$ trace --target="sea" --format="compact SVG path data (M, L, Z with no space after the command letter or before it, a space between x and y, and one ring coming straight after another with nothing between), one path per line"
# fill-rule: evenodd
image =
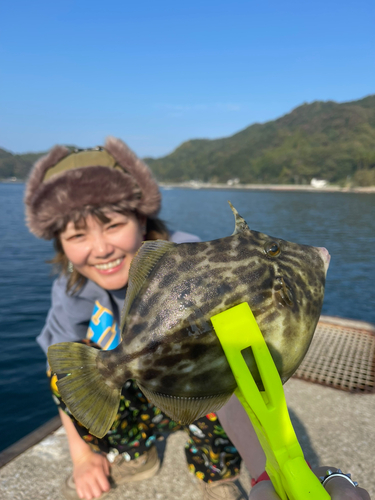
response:
M180 230L198 235L204 241L231 235L234 228L234 217L226 201L230 200L252 229L280 238L303 244L326 247L332 256L327 278L326 291L322 314L365 321L375 323L375 268L375 194L333 193L329 192L265 191L229 189L222 190L173 188L162 190L163 202L161 217L171 230ZM46 262L53 257L53 243L39 240L29 233L25 226L23 200L24 184L0 184L0 451L11 445L56 415L57 411L50 394L45 374L46 360L35 339L43 327L50 304L50 291L53 278L51 266Z

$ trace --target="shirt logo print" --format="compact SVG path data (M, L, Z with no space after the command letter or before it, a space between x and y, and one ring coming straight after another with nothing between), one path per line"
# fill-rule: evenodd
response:
M87 333L87 338L101 346L105 350L111 350L118 346L121 340L120 330L115 320L114 320L112 311L102 306L99 301L95 301L94 307Z

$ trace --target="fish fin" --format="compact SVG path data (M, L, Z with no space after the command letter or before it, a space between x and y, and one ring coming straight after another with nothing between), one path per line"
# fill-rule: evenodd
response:
M157 407L175 421L184 424L190 424L199 418L209 413L219 410L229 399L233 392L206 397L177 397L154 392L148 390L138 382L138 385L146 397Z
M112 425L118 411L121 393L121 387L110 386L99 370L97 360L101 353L98 349L77 343L66 342L50 346L48 350L48 361L53 373L66 376L57 381L57 385L60 395L70 411L76 419L94 435L101 439L108 432Z
M242 216L240 216L238 212L231 203L229 200L228 202L233 213L235 217L235 228L233 233L232 236L242 232L246 230L249 230L249 227L247 223Z
M138 294L147 277L156 264L166 252L173 248L177 244L164 240L157 240L153 241L148 241L144 242L136 254L132 261L129 272L128 287L122 313L121 330L122 332L128 312L134 299Z

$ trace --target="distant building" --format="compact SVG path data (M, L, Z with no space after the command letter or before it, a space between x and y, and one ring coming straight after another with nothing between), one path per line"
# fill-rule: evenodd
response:
M232 178L234 179L230 179L227 181L227 185L229 186L238 185L240 183L240 179L238 178Z
M0 182L7 183L14 183L18 182L18 181L17 177L12 176L12 177L7 178L0 180Z
M328 185L328 181L321 179L312 178L311 183L310 183L312 187L317 188L322 188Z

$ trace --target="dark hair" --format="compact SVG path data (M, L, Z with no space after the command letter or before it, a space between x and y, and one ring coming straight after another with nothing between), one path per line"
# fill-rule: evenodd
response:
M91 215L98 219L101 223L108 223L111 219L106 215L109 211L121 213L125 215L129 214L129 210L125 210L114 205L109 207L91 208L85 207L84 209L75 212L73 217L67 218L63 227L55 234L54 241L55 257L48 262L54 265L57 272L68 277L67 284L67 293L72 295L80 290L86 282L86 278L75 269L71 273L69 270L69 261L64 252L60 239L60 233L64 231L68 222L73 221L76 227L85 227L86 223L86 216ZM159 239L164 240L169 240L169 232L164 222L158 218L146 218L146 231L145 240L155 240ZM138 219L141 215L136 212L133 212Z

